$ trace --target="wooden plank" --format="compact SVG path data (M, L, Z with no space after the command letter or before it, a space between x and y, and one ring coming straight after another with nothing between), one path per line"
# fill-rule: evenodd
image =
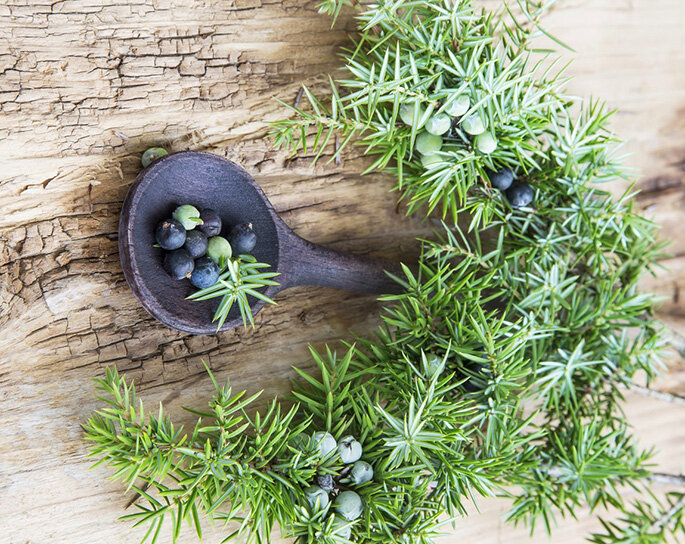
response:
M102 0L11 0L0 5L0 152L4 158L0 184L0 406L4 419L0 432L0 523L9 542L132 542L143 534L116 520L127 500L120 485L106 481L106 469L89 470L79 425L96 406L89 381L111 363L135 378L149 407L163 400L179 421L191 421L180 406L203 406L212 389L199 361L206 358L223 381L229 375L237 389L264 390L264 400L288 390L292 363L311 368L306 347L368 332L377 322L378 304L370 297L319 289L295 289L280 296L278 306L260 312L256 329L203 338L183 335L156 325L137 304L123 280L115 247L120 202L138 169L138 154L151 144L163 144L174 150L201 149L223 154L249 169L293 230L317 242L363 254L410 259L418 252L413 238L426 230L419 222L396 212L389 178L358 175L366 163L357 150L346 153L342 164L311 166L308 158L290 160L265 141L265 121L283 116L274 96L292 102L302 81L316 87L338 62L336 52L354 26L348 13L332 32L329 19L316 14L315 3L302 0L203 0L130 0L116 4ZM641 170L640 186L650 192L640 199L674 240L674 253L685 254L679 225L684 199L685 109L685 50L681 29L685 6L681 0L585 0L561 3L546 20L546 27L577 49L572 91L606 98L618 111L613 126L628 140L629 163ZM626 407L642 444L659 447L657 460L662 471L684 471L683 409L630 393ZM501 524L503 501L485 501L480 515L461 522L445 542L529 542L526 531ZM672 271L644 284L671 297L661 310L674 328L685 331L678 291L684 282L682 256L669 260ZM562 522L554 542L578 542L597 523L585 512L579 521ZM675 360L660 384L669 390L685 392L685 368ZM208 529L204 543L220 542L222 531ZM181 542L196 542L190 530L184 530Z

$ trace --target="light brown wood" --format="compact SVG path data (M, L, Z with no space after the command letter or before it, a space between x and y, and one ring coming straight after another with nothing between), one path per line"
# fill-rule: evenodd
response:
M354 26L348 13L331 32L329 18L317 14L313 0L218 0L10 0L0 5L0 326L0 524L3 542L131 543L143 534L116 520L128 499L119 483L106 482L107 469L90 470L79 425L96 406L90 381L112 363L135 379L149 407L162 400L179 421L190 421L180 406L203 406L212 388L200 362L204 357L223 381L229 375L237 389L264 390L264 400L288 390L292 364L310 368L306 344L318 346L369 331L377 322L378 305L372 297L321 289L297 289L281 294L278 306L260 312L255 331L235 331L212 337L190 337L162 327L143 311L124 282L117 255L117 218L123 197L139 168L139 154L154 143L176 150L197 149L220 153L249 169L291 228L308 239L340 249L389 258L416 256L414 237L426 232L420 222L397 213L387 176L359 176L366 162L358 150L347 152L341 165L321 163L312 169L308 157L289 160L265 140L265 122L285 114L273 98L293 101L301 82L317 87L339 63L336 52ZM685 283L685 236L681 235L685 198L685 41L682 29L685 12L683 0L561 0L544 25L576 49L572 88L578 94L602 97L619 110L613 127L628 142L629 164L641 169L639 201L663 227L663 235L673 240L669 269L643 285L667 297L659 313L675 331L685 335L685 313L680 299ZM685 408L629 392L626 407L641 443L659 448L655 460L662 472L685 471ZM503 501L482 501L482 513L461 522L443 542L529 542L526 530L502 524ZM560 523L554 542L579 542L598 523L582 511L579 520ZM658 386L685 394L685 366L676 357ZM207 529L206 543L219 543L222 531ZM182 543L196 542L190 530L184 530Z

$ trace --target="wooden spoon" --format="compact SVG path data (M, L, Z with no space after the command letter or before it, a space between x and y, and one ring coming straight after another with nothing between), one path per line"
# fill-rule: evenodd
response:
M155 247L154 231L157 224L170 216L175 208L182 204L191 204L199 208L214 208L222 218L225 237L230 227L243 223L252 223L258 241L253 253L258 261L267 263L280 274L276 279L280 285L266 287L263 292L271 298L283 289L301 285L321 286L368 293L397 293L401 287L385 274L386 270L398 276L401 272L397 264L340 252L314 244L298 236L280 218L257 183L243 168L224 158L207 153L189 151L169 155L155 162L140 173L129 190L122 208L119 227L119 250L124 275L135 296L151 315L169 327L192 334L212 334L218 331L212 320L221 298L198 302L185 299L196 290L187 280L174 280L163 269L163 250ZM238 308L234 306L220 331L243 325ZM265 303L251 297L250 304L254 315Z

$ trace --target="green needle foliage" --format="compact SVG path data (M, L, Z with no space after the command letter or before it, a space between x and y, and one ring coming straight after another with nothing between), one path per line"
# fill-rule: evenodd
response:
M269 268L269 264L257 262L252 255L242 255L238 257L226 259L222 266L223 271L214 285L196 292L189 296L187 299L201 301L221 297L222 298L213 318L217 323L217 331L221 328L234 304L238 306L244 326L249 322L254 327L254 320L247 296L251 296L270 304L276 304L273 300L257 290L266 286L278 285L278 282L271 279L277 276L277 272L263 272L262 269Z
M501 496L510 502L509 521L552 530L558 517L574 517L579 508L619 508L624 518L604 523L604 533L591 536L594 543L663 542L683 535L683 495L625 505L622 492L629 487L649 495L650 451L638 447L621 408L623 392L639 372L649 380L658 372L664 342L653 312L654 298L636 290L641 275L652 272L662 251L654 225L634 211L631 188L616 199L600 184L626 176L617 157L618 143L606 125L610 116L601 103L576 99L563 93L566 78L553 52L534 50L542 16L550 1L520 0L495 14L476 11L470 1L382 0L368 6L344 0L325 0L320 9L336 18L344 5L356 7L359 32L344 55L347 77L331 84L331 99L319 100L306 88L307 107L290 107L295 116L273 124L276 144L320 158L338 141L337 154L348 145L360 144L375 159L370 167L392 174L409 213L438 214L436 236L423 242L418 266L403 268L401 294L384 296L382 323L373 335L346 346L344 354L312 352L318 372L300 371L289 404L271 403L265 414L250 415L248 400L221 386L189 436L173 425L163 412L146 416L132 386L111 369L99 384L105 406L84 425L91 452L141 495L134 521L149 524L148 535L154 542L166 517L176 537L184 518L200 532L199 514L232 527L225 540L238 537L265 543L274 525L300 542L427 543L466 513L467 505L482 496ZM336 454L322 455L310 435L326 430L337 440L352 434L363 446L363 460L373 465L374 479L354 488L364 503L361 517L341 524L332 503L310 506L305 490L327 474L337 482L330 499L350 488L348 470ZM451 126L435 159L424 165L413 147L425 121L466 95L470 107ZM532 205L513 209L504 194L492 187L485 172L506 167L535 189ZM462 119L477 116L496 142L495 148L481 146L464 128ZM228 271L223 286L202 296L236 297L237 276Z
M215 381L216 393L206 412L191 411L201 417L189 437L180 428L175 428L160 406L158 415L148 414L136 396L135 388L124 381L114 369L108 369L105 378L97 381L107 407L94 414L85 426L86 438L94 442L91 453L115 469L114 478L123 480L129 488L138 492L145 504L137 504L138 512L122 517L138 524L149 524L149 529L144 539L156 541L165 518L171 518L173 541L177 539L184 519L188 521L202 537L199 511L221 523L237 522L238 528L230 537L244 534L253 535L260 541L267 539L274 522L288 526L293 503L301 502L302 491L299 486L304 479L311 476L311 455L306 451L295 451L290 444L301 434L308 422L294 423L295 409L284 411L274 400L265 413L249 418L244 409L259 395L245 398L244 393L233 395L230 384L220 388Z
M650 501L635 501L631 509L622 516L618 522L601 521L605 532L593 534L589 540L595 544L612 544L618 542L626 544L652 544L666 542L678 542L685 537L685 525L683 521L685 514L685 493L667 493L665 502L654 498Z

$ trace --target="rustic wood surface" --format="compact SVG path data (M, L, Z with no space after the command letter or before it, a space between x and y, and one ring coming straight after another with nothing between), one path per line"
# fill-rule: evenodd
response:
M302 81L315 86L340 63L335 55L354 25L348 13L331 32L329 18L318 15L312 0L7 0L0 5L0 332L0 541L14 543L131 543L143 534L116 520L128 500L119 484L106 481L107 469L90 470L79 425L96 406L91 380L112 363L134 378L150 407L162 400L180 421L188 421L180 406L202 406L212 389L199 361L207 359L222 380L230 376L236 388L265 391L264 400L288 390L294 364L308 368L307 343L317 346L367 332L378 322L375 298L320 288L297 288L279 295L278 306L264 309L257 317L257 328L204 337L188 336L163 327L145 314L124 282L117 253L117 222L121 203L138 170L140 153L151 145L212 151L238 162L252 173L289 226L309 240L362 254L410 259L417 254L414 240L426 227L396 211L389 178L358 175L367 161L351 150L340 164L311 166L308 157L289 160L265 140L265 122L285 114L273 98L293 101ZM572 89L580 94L603 97L620 109L613 126L628 141L629 163L640 170L641 203L673 242L665 270L643 284L666 297L659 314L674 330L685 336L685 311L680 298L685 285L685 237L681 231L685 206L685 4L680 0L563 0L546 21L547 27L576 49ZM685 471L685 407L630 392L625 406L643 446L656 445L659 470L674 473ZM530 542L527 531L502 524L503 502L482 501L482 513L459 523L444 542ZM580 521L562 522L554 537L556 543L580 542L597 524L587 512L580 512ZM676 356L657 386L673 392L685 393L685 367ZM219 543L222 532L208 527L204 542ZM188 528L181 536L184 544L197 541Z

